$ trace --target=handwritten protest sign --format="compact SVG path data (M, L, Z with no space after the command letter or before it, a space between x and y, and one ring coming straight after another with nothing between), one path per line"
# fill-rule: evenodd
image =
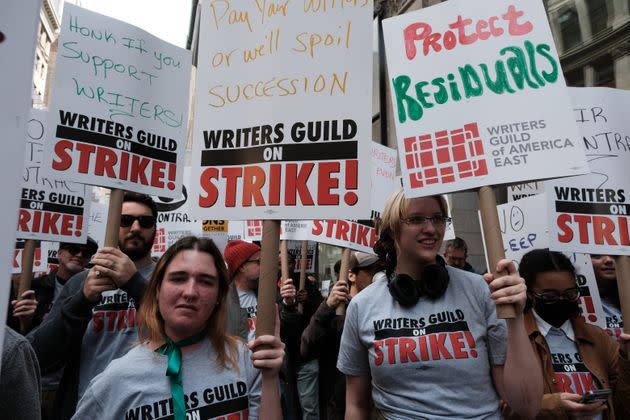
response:
M64 8L52 95L50 123L57 128L51 131L47 151L47 168L56 177L89 184L172 197L180 194L189 104L188 98L191 69L191 56L189 51L176 47L126 23L68 4Z
M523 256L534 249L549 248L548 226L547 220L539 216L546 211L546 199L544 195L537 195L498 206L499 218L506 258L513 260L518 267ZM580 289L580 304L585 321L603 328L606 328L606 320L589 255L570 252L566 254L571 260L576 269L577 279L577 284Z
M47 258L53 244L50 242L37 241L36 244L33 263L33 272L35 273L46 272L48 269ZM22 254L25 242L22 240L17 240L15 243L15 247L13 251L12 266L12 274L17 274L22 272Z
M367 253L374 254L373 247L377 239L376 228L363 224L357 221L336 219L334 220L312 220L309 235L312 241L334 245Z
M408 197L424 196L485 186L588 173L588 168L573 120L560 64L542 1L516 2L509 0L489 0L481 2L453 0L383 21L389 76L404 186Z
M92 202L91 205L90 210L89 227L88 225L89 236L93 239L98 243L100 247L104 246L104 242L106 229L107 216L108 212L108 205L104 203Z
M529 182L531 183L526 183L510 185L507 188L508 197L508 202L514 201L544 193L544 182Z
M25 144L25 160L18 223L18 238L81 243L86 243L88 234L87 221L90 204L90 188L82 184L48 177L42 167L44 144L47 138L47 111L32 109L28 123Z
M37 25L41 0L3 1L0 14L0 66L2 73L0 80L0 127L2 127L2 164L3 176L0 192L3 198L0 202L0 236L5 244L0 251L0 265L3 269L0 274L5 280L0 283L0 326L5 324L10 287L9 276L9 267L12 256L19 202L20 175L23 164L24 146L23 142L28 114L30 108L35 44L38 25ZM5 328L0 328L0 352L2 349Z
M397 151L372 141L371 160L372 164L371 177L371 203L372 219L379 216L383 209L385 202L397 186L396 179L396 173Z
M369 147L371 124L372 52L364 43L372 38L372 1L338 2L235 2L206 0L201 3L201 15L193 142L194 215L222 219L306 219L320 217L369 217Z
M630 126L627 112L630 107L630 92L605 88L569 88L573 105L574 113L593 173L582 176L545 182L545 188L547 197L550 231L550 245L553 249L596 254L630 255L630 202L628 196L630 192L630 177L627 170L630 165Z

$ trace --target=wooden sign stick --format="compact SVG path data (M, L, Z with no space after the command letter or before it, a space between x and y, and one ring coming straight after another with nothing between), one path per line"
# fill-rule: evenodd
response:
M308 250L308 241L304 240L301 243L300 266L299 290L305 290L306 274L306 270L308 262L307 254ZM298 307L298 311L301 315L303 312L303 304L299 302Z
M351 254L351 250L348 248L344 248L342 252L339 276L339 281L345 281L349 291L350 287L348 276L349 267ZM340 303L336 309L336 315L345 315L346 306L344 303Z
M261 266L258 290L258 304L256 328L256 336L267 335L273 335L275 331L275 321L276 313L275 304L277 284L279 244L280 240L280 220L264 220L263 227L261 257Z

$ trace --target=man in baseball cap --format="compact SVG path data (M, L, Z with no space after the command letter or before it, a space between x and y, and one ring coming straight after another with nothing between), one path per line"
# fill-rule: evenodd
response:
M231 281L228 292L226 326L227 333L239 336L249 341L255 338L258 281L260 274L260 265L261 251L259 246L253 243L240 240L229 241L224 251L224 255Z

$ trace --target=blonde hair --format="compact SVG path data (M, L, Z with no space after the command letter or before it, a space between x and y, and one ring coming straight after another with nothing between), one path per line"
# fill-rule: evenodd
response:
M210 340L217 355L217 363L219 367L238 369L238 356L237 339L227 334L225 330L226 308L228 289L228 272L222 254L211 239L189 236L180 239L167 250L157 263L139 309L138 322L138 333L141 344L160 344L165 342L164 320L159 310L158 294L166 271L173 258L179 253L186 250L194 250L207 253L213 257L218 274L219 282L219 293L216 306L206 323L205 332Z

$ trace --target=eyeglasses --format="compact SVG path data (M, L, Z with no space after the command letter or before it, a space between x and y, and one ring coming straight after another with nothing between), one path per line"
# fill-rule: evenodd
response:
M452 218L440 215L436 215L431 217L419 216L413 216L409 218L401 219L401 222L413 226L421 226L425 225L429 223L436 227L440 227L449 226L452 220Z
M76 245L66 245L60 249L65 250L69 253L74 256L79 254L79 253L85 258L91 258L94 254L95 253L93 249L87 247Z
M578 287L568 289L561 293L557 291L553 290L549 290L541 292L542 293L532 292L535 297L541 301L546 304L552 304L557 302L561 300L564 300L573 302L578 300L580 296L580 291Z
M254 263L258 265L260 265L261 261L260 257L259 259L255 259L247 260L246 263Z
M153 216L136 216L123 214L121 215L120 224L121 227L126 228L132 226L137 219L141 228L148 229L154 227L157 219Z

